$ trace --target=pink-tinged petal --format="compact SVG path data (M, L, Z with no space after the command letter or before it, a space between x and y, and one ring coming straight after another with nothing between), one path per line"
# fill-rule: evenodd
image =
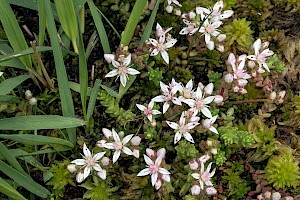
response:
M106 138L108 139L112 136L112 132L108 129L107 128L103 128L102 131Z
M176 97L173 97L172 102L177 105L182 105L181 101Z
M176 133L174 137L174 144L175 144L181 140L182 135L179 131L177 132Z
M210 162L205 171L205 172L209 173L212 165L212 162Z
M155 165L158 166L160 166L161 163L163 158L165 157L162 155L161 155L157 157L155 161Z
M87 147L85 143L84 142L83 148L83 152L85 157L91 157L92 156L90 151Z
M79 184L80 183L84 180L84 173L80 171L76 176L76 180Z
M115 58L114 54L104 54L104 57L107 62L109 63L113 62L111 61L116 59Z
M223 6L223 1L219 1L217 2L216 2L213 8L213 11L218 12L219 12L219 10L223 8L224 4Z
M112 65L116 68L117 68L121 65L120 64L118 61L112 60Z
M135 69L131 68L127 68L127 73L131 75L136 75L141 73Z
M163 106L163 114L166 113L166 112L170 106L171 105L167 102L165 102Z
M148 103L148 108L151 109L152 109L154 105L154 101L150 101L149 105Z
M123 146L124 145L128 143L134 135L135 134L132 134L125 136L122 141Z
M254 43L253 46L255 53L255 55L258 55L259 53L259 51L261 47L262 43L261 44L261 39L257 39Z
M196 179L199 180L200 178L200 174L196 173L192 173L191 176Z
M206 33L205 36L205 43L207 44L210 40L210 34Z
M151 180L152 186L154 186L158 178L158 173L157 172L151 175Z
M174 46L177 41L177 39L173 39L169 40L165 45L164 43L164 46L166 49L171 47Z
M166 38L165 34L163 34L159 37L158 42L159 44L163 44L165 41L165 36Z
M205 28L204 27L200 27L199 32L201 33L205 33Z
M150 169L148 168L146 168L142 170L136 175L139 176L145 176L150 174Z
M148 39L151 44L156 47L158 45L158 41L154 39L150 38Z
M249 59L255 61L257 60L255 55L250 55L246 57Z
M198 85L196 92L194 94L196 98L197 99L201 99L202 97L202 90Z
M179 122L180 125L184 125L185 123L185 117L184 112L182 112Z
M149 166L154 165L154 163L148 156L144 154L144 159L147 165Z
M136 106L137 106L139 110L144 111L148 109L144 106L140 104L136 104Z
M130 64L131 60L131 54L129 54L125 59L123 63L125 65L123 66L128 66Z
M133 151L133 156L137 158L139 158L140 154L139 150L135 149Z
M164 96L162 95L161 95L154 97L152 100L152 101L157 102L164 102L165 100L164 101Z
M233 53L230 53L228 57L228 62L232 67L234 72L235 70L236 72L236 67L235 62L236 64L236 59Z
M189 135L191 134L187 132L183 134L184 138L188 141L192 143L194 143L194 141L191 135Z
M161 114L161 112L157 110L152 110L152 114L154 115Z
M179 129L179 125L178 124L174 122L166 121L166 122L171 128L176 130Z
M226 10L223 12L224 13L220 15L220 19L224 19L228 18L232 16L234 12L231 10Z
M111 71L104 77L113 77L117 75L118 75L118 73L117 69L115 69Z
M160 86L161 90L165 93L168 93L169 91L169 87L167 85L160 81Z
M215 37L216 37L221 33L218 31L214 31L214 32L210 34ZM213 41L212 40L212 42L213 42Z
M209 181L206 181L204 182L206 186L212 186L214 185L210 182L212 181L207 180Z
M261 54L265 55L266 57L271 56L275 53L274 52L268 49L265 49L264 52L263 50Z
M163 32L163 30L160 24L158 22L156 26L156 31L160 32L159 33ZM160 36L159 34L158 36Z
M102 169L99 164L95 164L93 167L93 169L99 172L103 170Z
M124 153L128 155L133 155L132 149L131 151L128 147L123 146L122 150L123 152Z
M212 126L208 129L214 133L218 134L218 132L216 128Z
M152 116L153 118L152 114L148 114L150 115L147 115L148 120L151 122L152 122Z
M88 166L86 166L84 170L84 179L86 179L89 175L91 171L91 168Z
M103 180L107 179L106 178L106 170L102 170L98 172L97 175Z
M81 165L79 166L84 165L87 163L85 163L85 159L75 159L77 160L72 160L74 161L70 162L76 165Z
M159 173L164 175L168 175L171 173L169 171L163 168L159 168L158 171Z
M166 153L166 149L164 148L162 148L157 151L157 156L160 157L164 158Z
M262 65L269 73L270 71L267 64L266 63L262 63Z
M203 103L207 105L208 104L212 102L214 100L215 96L210 96L208 97L207 97L203 99Z
M118 159L120 157L121 151L120 150L116 150L114 153L113 158L113 163L115 163Z
M115 147L113 143L105 143L104 146L104 148L111 149L115 149Z
M189 33L189 31L188 27L186 27L182 29L179 33L181 35L185 35Z
M115 142L121 142L120 138L116 131L113 129L112 130L113 137Z
M199 180L201 190L202 189L203 190L204 189L204 185L202 180Z
M154 56L158 55L159 52L158 49L153 49L153 50L150 55L150 56Z
M107 152L100 152L96 154L93 156L93 158L96 162L97 161L101 159L105 154Z
M200 124L197 122L191 122L186 125L188 127L186 128L190 130L196 127L196 126ZM193 117L197 119L194 121L197 121L201 118L199 117Z
M164 61L168 64L169 64L169 57L168 53L164 50L162 50L161 53L161 55Z
M190 90L194 89L193 88L193 80L192 79L186 84L186 88Z
M206 116L207 118L211 118L212 116L212 115L210 111L207 107L203 107L201 110L202 114Z
M212 26L216 29L219 27L221 27L219 26L223 23L221 21L217 21L213 23L212 22Z
M216 169L212 169L214 170L210 173L209 178L213 177L215 173Z
M123 86L124 88L126 85L126 80L127 82L126 77L126 75L121 75L120 78L121 83Z

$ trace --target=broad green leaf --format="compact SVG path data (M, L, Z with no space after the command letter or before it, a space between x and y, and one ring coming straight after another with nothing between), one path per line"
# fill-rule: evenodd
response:
M27 116L20 116L9 118L0 119L0 130L30 130L51 129L58 129L71 128L85 125L85 123L83 120L75 118L59 116L55 115L29 115Z
M39 161L38 162L36 158L31 155L29 155L29 153L21 149L9 149L10 154L15 157L25 161L27 163L32 165L33 166L38 166L43 167L43 166ZM4 160L4 157L0 157L1 160ZM69 149L71 148L69 147L65 147ZM64 147L66 146L62 146L60 147Z
M58 87L61 100L62 110L64 116L67 117L74 117L75 115L74 107L71 93L70 89L68 85L68 80L63 58L57 36L57 32L55 24L51 7L50 0L44 0L46 10L49 34L53 51L57 76ZM69 139L74 145L76 142L76 130L77 129L73 128L71 129L67 129ZM77 23L76 26L77 28Z
M34 194L35 194L40 197L45 198L51 194L48 190L39 184L37 183L32 179L24 175L11 167L2 161L0 159L0 171L1 171L6 175L12 179L26 189Z
M0 134L0 138L5 139L7 139L27 145L41 145L52 144L63 145L71 147L73 147L73 144L70 142L66 140L58 138L45 136L39 135L25 134L21 135L23 134Z
M1 142L0 143L0 154L2 154L2 156L6 159L8 163L21 173L26 176L29 176L23 169L17 160L10 152L8 148Z
M12 152L15 157L26 157L36 155L52 153L58 152L62 152L71 150L71 148L66 146L55 146L57 147L53 147L53 149L50 149L50 148L37 151L35 151L31 153L20 153L19 151L15 151L20 149L13 149L9 150L12 151Z
M97 30L99 35L100 40L102 45L103 50L105 54L110 54L111 52L109 43L106 31L105 30L103 23L101 19L101 17L97 11L97 7L95 5L92 0L87 0L91 13L92 16Z
M7 95L0 95L0 102L12 102L12 103L20 101L19 100L19 98L15 96Z
M26 198L22 196L19 192L10 185L3 179L0 176L0 192L15 200L26 200Z
M77 18L75 12L75 11L72 0L54 0L55 5L58 16L62 27L64 31L69 38L72 42L73 46L75 52L78 53L77 41L76 41L78 34L78 27Z
M89 101L87 112L87 120L88 122L93 113L95 105L99 90L100 90L100 82L102 82L98 79L97 78L94 84L94 87L92 88L91 95Z
M0 62L0 66L4 66L13 67L26 70L26 68L22 61L18 58L15 58L4 62ZM13 49L7 44L9 43L1 43L0 41L0 54L3 54L1 55L0 56L1 59L2 55L5 55L14 53Z
M137 1L136 1L134 6L132 10L129 18L124 31L122 35L121 44L125 45L123 46L128 46L131 40L137 25L142 14L145 6L147 2L147 0L139 0Z
M30 9L34 10L38 10L38 1L40 0L9 0L9 3L15 5Z
M79 13L80 11L84 6L84 4L88 1L86 0L73 0L74 7L75 11L75 13Z
M31 77L28 75L21 75L19 76L7 79L0 83L0 95L5 95L12 91L13 89L29 78Z
M0 16L0 20L10 43L15 52L18 52L24 50L28 48L25 38L18 23L15 15L10 6L8 2L8 0L0 0L0 11L1 15ZM29 55L25 56L19 57L26 67L31 68L32 68L32 64L31 59Z

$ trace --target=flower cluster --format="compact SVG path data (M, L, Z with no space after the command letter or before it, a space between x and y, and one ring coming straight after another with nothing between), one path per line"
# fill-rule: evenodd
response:
M107 140L111 140L108 142L105 140L101 140L97 142L97 146L101 148L111 149L115 151L113 155L113 163L115 163L119 158L122 152L127 155L132 155L137 158L139 158L139 151L138 147L140 143L141 139L139 136L134 136L134 134L131 134L124 137L124 132L122 131L118 133L117 133L113 128L111 132L108 128L103 128L102 130ZM132 150L126 146L130 142L131 142L131 146L133 146L133 150Z
M218 1L214 6L212 10L202 7L196 7L196 12L191 11L182 15L183 21L187 26L182 29L179 33L181 35L188 35L186 34L192 35L198 32L202 33L203 34L205 38L205 42L208 48L208 49L213 50L215 45L215 40L214 42L213 38L217 38L220 34L220 31L217 29L223 24L222 20L226 19L232 16L233 15L233 11L231 10L227 10L223 11L224 6L223 1ZM222 37L218 38L218 41L223 41L226 37L226 35L224 39L224 34L222 34ZM222 48L218 46L218 50L220 48L222 51Z
M249 79L255 76L258 81L259 77L263 78L255 72L257 72L260 74L265 72L266 69L269 73L270 71L266 63L267 57L268 57L274 54L273 51L272 51L267 48L269 44L269 42L264 42L262 45L261 39L257 39L254 43L253 46L253 50L254 48L255 55L248 55L248 56L245 54L241 55L236 59L235 55L232 53L229 54L228 61L231 67L233 72L231 73L226 74L224 78L226 83L232 83L233 89L234 92L238 92L244 94L248 91L244 88L247 84ZM246 65L245 64L248 58L248 67L250 68L250 72L248 74L247 69ZM257 63L258 67L256 68L255 69Z
M214 169L210 172L212 164L212 162L210 162L205 171L205 164L210 157L207 155L203 155L205 156L201 156L197 161L195 160L194 160L189 163L190 169L198 172L190 174L192 177L198 181L192 186L191 191L192 195L199 195L201 190L204 190L204 185L208 186L205 188L206 193L209 195L213 195L217 193L217 192L213 186L211 179L214 175L216 169ZM200 164L200 168L199 166Z
M159 52L161 56L168 65L169 63L169 56L166 50L171 47L174 46L177 41L177 40L172 38L172 37L168 32L173 28L169 28L165 30L161 27L159 23L157 23L156 29L156 33L157 39L149 38L148 40L148 44L150 44L150 56L155 56L159 54Z
M154 185L157 190L162 186L163 182L170 182L170 172L163 167L166 165L164 161L166 150L163 148L159 149L156 153L154 150L148 148L147 150L146 148L146 153L147 155L144 154L144 159L147 165L147 167L141 171L139 172L137 176L142 176L151 175L151 181L153 187Z
M140 72L135 69L131 68L130 69L131 58L131 54L130 54L126 57L123 55L119 55L117 61L114 54L104 54L104 57L107 62L112 64L115 69L114 69L108 73L105 77L112 77L117 76L117 78L120 77L121 84L122 84L125 88L128 77L128 74L132 75L136 75L140 73Z
M93 170L97 171L97 175L102 179L105 180L106 178L106 170L101 168L101 167L99 162L102 157L101 161L103 165L108 165L109 161L107 157L103 157L105 153L106 152L100 152L94 155L91 152L87 147L85 143L83 146L83 159L77 159L72 161L70 165L68 165L68 170L72 173L78 171L77 175L76 176L76 180L79 184L80 183L86 179L92 172L92 170ZM79 170L76 166L80 166Z
M182 6L179 2L178 0L167 0L167 4L166 8L165 8L168 13L172 13L174 7L173 6L174 4L180 7L182 7ZM177 13L179 11L180 13L180 10L177 10L176 8Z

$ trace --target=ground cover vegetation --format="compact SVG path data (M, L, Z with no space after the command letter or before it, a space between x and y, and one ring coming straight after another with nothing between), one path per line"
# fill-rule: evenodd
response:
M0 198L5 199L90 199L95 200L118 199L183 199L187 200L206 199L260 199L285 200L300 199L300 119L299 16L300 2L296 0L140 0L52 0L0 0Z

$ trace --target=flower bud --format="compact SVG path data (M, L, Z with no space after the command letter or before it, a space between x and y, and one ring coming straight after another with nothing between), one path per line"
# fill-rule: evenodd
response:
M247 90L244 88L240 88L240 93L245 94L247 93Z
M272 195L272 200L280 200L281 196L282 195L278 192L274 192Z
M250 62L249 60L247 64L249 68L254 68L256 64L254 61L250 60Z
M196 13L194 12L189 12L189 17L190 19L194 19L196 17Z
M114 60L115 60L115 56L112 54L104 54L104 57L107 62L110 63Z
M269 95L270 100L274 100L276 97L276 92L274 91L270 93L272 94Z
M68 171L72 173L76 171L77 171L76 166L75 164L71 164L67 166Z
M162 185L162 183L161 179L158 179L155 184L155 189L158 190L159 190Z
M175 9L174 12L175 15L180 16L181 16L181 10L179 9Z
M257 196L257 199L259 200L263 200L264 199L262 195L263 194L261 194Z
M97 146L101 148L105 146L106 142L106 140L100 140L97 142Z
M199 162L206 163L210 158L210 156L208 155L205 155L201 156L198 160Z
M204 86L200 81L198 84L198 86L202 91L204 87Z
M101 160L102 165L104 166L108 166L109 165L110 159L107 157L103 157Z
M218 45L217 50L221 52L224 52L225 48L224 49L224 45Z
M166 153L166 149L164 148L162 148L158 150L157 153L157 157L161 157L164 158Z
M262 67L258 67L260 68L256 71L261 74L265 72L265 71Z
M170 175L166 174L164 174L163 176L162 174L162 179L166 182L170 182Z
M216 148L213 148L209 151L214 155L218 154L217 153L217 149Z
M173 9L173 6L169 5L165 8L167 12L168 13L172 13Z
M139 150L138 149L134 149L133 152L133 156L137 158L139 158L140 154L139 155Z
M233 75L231 74L226 74L224 78L224 79L226 83L230 83L233 82Z
M237 86L236 85L233 89L234 92L239 92L240 88Z
M104 128L103 127L102 131L105 137L108 139L112 136L112 131L108 130L110 129Z
M278 97L282 99L285 97L286 91L281 91L278 93Z
M270 191L266 191L264 194L264 197L268 199L272 198L271 197L271 192Z
M146 153L150 158L154 157L155 153L154 150L153 150L149 148L146 149Z
M154 127L157 125L157 124L155 120L156 119L152 119L151 126Z
M238 85L242 87L243 87L249 82L247 80L243 79L239 79L238 81Z
M25 98L29 100L31 97L32 99L32 92L30 90L26 90L25 94Z
M214 86L213 83L209 83L204 89L205 93L209 95L211 95L213 91Z
M120 131L118 134L120 138L123 138L125 133L123 132L125 131Z
M76 177L76 181L79 183L81 183L84 179L84 175L83 171L81 171L77 173Z
M222 102L223 102L224 99L223 96L219 95L216 95L214 99L214 102L218 104Z
M141 140L142 139L138 136L134 136L131 140L131 144L135 146L138 146L140 144Z
M199 185L194 185L191 189L192 196L193 195L199 195L200 193L201 188L200 187Z
M205 119L202 124L206 129L209 129L212 125L210 119Z
M214 48L214 42L213 41L209 41L206 45L206 46L209 50L213 50Z
M33 97L29 100L29 104L32 105L32 106L37 104L37 99L34 97Z
M102 170L98 172L97 173L98 176L103 180L107 179L106 178L106 170L102 169L104 170Z
M191 170L197 170L199 165L197 161L195 160L193 160L189 162L189 166Z
M226 35L225 34L222 34L218 35L217 39L219 42L223 42L226 38Z
M213 145L213 142L210 140L207 141L207 146L209 146L209 147Z
M207 194L210 196L217 194L217 190L213 187L208 187L205 189Z

